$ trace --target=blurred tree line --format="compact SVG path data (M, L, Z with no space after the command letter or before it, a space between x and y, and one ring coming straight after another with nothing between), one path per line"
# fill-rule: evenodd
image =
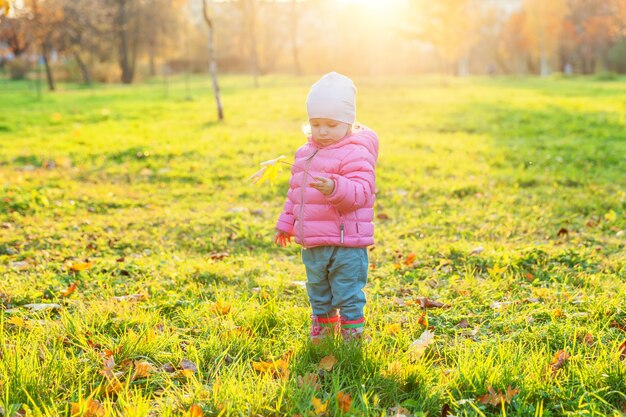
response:
M223 72L249 72L255 79L262 74L290 72L296 74L317 73L332 69L352 74L393 75L433 72L461 75L476 74L548 74L552 72L588 74L598 72L626 72L626 0L319 0L0 0L0 64L15 78L25 77L36 64L43 68L50 88L60 79L90 83L94 81L131 83L136 80L179 72L208 73L212 56L217 56L217 67Z

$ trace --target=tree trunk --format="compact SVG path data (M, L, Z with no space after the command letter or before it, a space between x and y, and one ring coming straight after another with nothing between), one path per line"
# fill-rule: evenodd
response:
M245 11L248 25L248 31L250 46L250 52L251 70L254 81L254 86L259 87L258 77L259 75L259 66L258 59L257 46L255 26L255 17L254 0L245 0L246 2Z
M296 10L297 4L297 0L292 0L291 9L291 33L292 55L295 75L299 77L302 73L300 64L299 59L299 52L297 42L298 15Z
M49 58L48 53L49 55L49 46L46 42L42 42L42 54L46 71L48 86L50 91L55 91L55 85L53 76L50 65Z
M133 74L129 57L128 32L128 14L126 8L127 4L127 0L118 0L117 2L118 6L116 24L117 22L117 32L119 43L119 58L120 68L122 72L121 79L122 83L126 84L130 84L133 78Z
M155 58L156 52L155 54L156 44L154 43L150 43L148 50L149 56L149 73L151 77L155 77L156 75L156 65Z
M218 120L222 121L224 119L217 73L217 61L214 42L213 24L208 12L207 1L209 0L203 0L203 11L204 19L207 25L208 29L209 64L209 69L212 81L213 90L218 114Z
M84 83L88 85L91 85L91 78L88 67L85 63L81 58L79 53L75 50L74 55L74 56L81 72L81 74L83 78Z

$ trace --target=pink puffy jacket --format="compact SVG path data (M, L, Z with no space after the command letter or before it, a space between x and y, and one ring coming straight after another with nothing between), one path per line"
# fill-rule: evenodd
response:
M378 155L378 138L373 131L362 125L357 125L351 134L331 145L324 147L319 147L309 138L308 142L297 150L290 180L290 187L284 209L277 222L276 229L295 237L295 241L304 247L327 246L364 247L373 244L374 227L373 222L375 195L375 167ZM309 185L317 175L335 180L335 187L333 193L327 196Z

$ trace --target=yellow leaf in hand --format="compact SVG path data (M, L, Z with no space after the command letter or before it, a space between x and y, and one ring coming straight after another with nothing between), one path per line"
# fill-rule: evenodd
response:
M266 181L272 182L280 171L281 167L280 161L286 157L282 155L277 158L262 162L261 164L262 168L254 174L247 180L251 181L254 184L261 184Z

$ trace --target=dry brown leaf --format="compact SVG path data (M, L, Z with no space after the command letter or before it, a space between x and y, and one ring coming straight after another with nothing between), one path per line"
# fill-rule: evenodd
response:
M619 346L618 350L620 353L620 360L626 360L626 340Z
M435 334L428 329L421 334L419 338L412 342L408 349L408 352L411 357L416 358L420 357L425 351L428 346L434 342Z
M431 300L425 297L419 297L414 300L421 305L421 307L425 309L428 308L445 308L449 307L449 306L443 303L437 301Z
M297 381L298 379L298 385L302 388L304 389L309 388L316 391L321 387L318 383L318 374L316 373L309 373L309 374L302 376L298 376Z
M469 324L467 320L466 319L462 319L457 325L457 327L464 329L469 327Z
M428 316L426 311L423 311L418 319L418 324L419 324L427 328L429 327L428 322Z
M57 310L61 308L62 307L58 304L54 303L33 303L29 304L26 304L22 306L28 308L29 308L31 312L36 312L48 310Z
M195 363L188 359L183 359L180 364L181 372L184 376L189 377L194 376L192 375L198 371L197 367Z
M133 380L137 379L138 378L147 378L150 372L156 371L156 367L150 363L145 361L142 362L135 362L134 364L135 372L133 376Z
M392 407L388 409L388 416L391 417L411 417L412 415L406 408L399 406L395 407Z
M337 362L336 357L332 354L331 354L321 359L320 364L320 368L321 368L327 371L330 371Z
M514 396L519 393L519 389L513 388L509 385L507 388L506 392L495 391L492 386L488 386L488 393L481 396L477 397L477 401L484 405L485 404L490 404L495 407L499 407L502 403L509 404Z
M352 402L352 399L350 394L346 394L340 391L337 395L337 400L339 408L345 413L346 413L350 410Z
M148 295L141 293L136 293L138 294L133 294L118 296L114 296L112 299L119 302L122 301L144 301L148 299Z
M555 376L558 370L562 368L570 357L570 354L563 350L559 350L554 356L552 364L551 362L552 376Z
M279 378L285 380L289 378L289 374L288 363L284 360L280 359L275 361L269 361L253 362L253 369L260 373L265 373L269 374L275 378Z
M590 347L594 344L594 340L592 334L588 332L587 332L583 338L582 339L585 344Z

